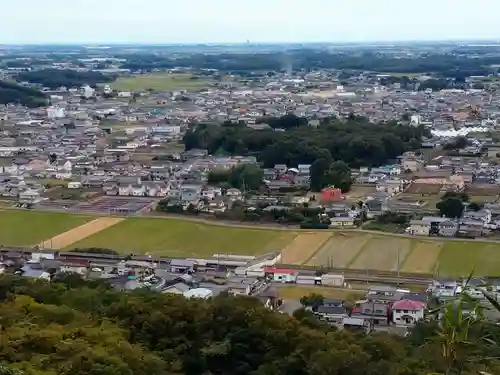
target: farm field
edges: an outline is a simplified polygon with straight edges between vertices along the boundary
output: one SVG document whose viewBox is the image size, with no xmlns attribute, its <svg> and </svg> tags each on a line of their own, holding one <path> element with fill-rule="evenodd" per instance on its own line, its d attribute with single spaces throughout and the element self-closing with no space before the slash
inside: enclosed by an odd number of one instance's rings
<svg viewBox="0 0 500 375">
<path fill-rule="evenodd" d="M 436 267 L 441 250 L 443 246 L 443 242 L 437 241 L 419 241 L 407 258 L 401 265 L 401 271 L 404 272 L 433 273 Z"/>
<path fill-rule="evenodd" d="M 51 213 L 31 211 L 15 210 L 7 210 L 5 211 L 0 211 L 0 244 L 4 246 L 34 246 L 45 240 L 84 224 L 94 219 L 89 216 L 81 216 L 62 213 Z"/>
<path fill-rule="evenodd" d="M 492 184 L 471 184 L 466 188 L 465 192 L 470 196 L 478 196 L 489 197 L 494 198 L 491 200 L 494 200 L 497 195 L 500 194 L 500 187 Z"/>
<path fill-rule="evenodd" d="M 65 247 L 69 246 L 73 243 L 83 239 L 93 234 L 103 230 L 122 221 L 125 219 L 114 217 L 101 217 L 94 220 L 87 222 L 84 224 L 71 229 L 50 239 L 43 241 L 40 246 L 45 249 L 62 249 Z"/>
<path fill-rule="evenodd" d="M 111 248 L 120 252 L 147 253 L 166 256 L 181 257 L 211 256 L 216 253 L 224 253 L 246 255 L 262 254 L 281 249 L 294 239 L 297 233 L 292 231 L 277 231 L 262 229 L 235 228 L 198 223 L 184 220 L 168 219 L 132 218 L 121 222 L 71 245 L 68 249 L 76 248 L 97 247 Z"/>
<path fill-rule="evenodd" d="M 117 78 L 117 81 L 111 84 L 112 88 L 121 91 L 130 91 L 135 92 L 150 89 L 157 91 L 173 91 L 180 90 L 195 91 L 203 89 L 209 86 L 212 81 L 209 79 L 204 79 L 200 78 L 196 79 L 191 79 L 193 75 L 187 74 L 171 74 L 164 72 L 166 73 L 154 73 Z"/>
<path fill-rule="evenodd" d="M 91 247 L 111 248 L 124 253 L 147 253 L 175 257 L 209 257 L 216 253 L 254 255 L 282 250 L 282 263 L 318 267 L 327 267 L 389 271 L 398 270 L 398 253 L 401 272 L 437 273 L 441 276 L 466 276 L 473 271 L 476 276 L 500 276 L 500 242 L 448 240 L 436 238 L 394 236 L 374 233 L 347 231 L 297 231 L 227 227 L 177 219 L 141 218 L 120 219 L 103 217 L 97 220 L 91 216 L 23 210 L 0 210 L 0 246 L 33 246 L 53 240 L 50 247 L 69 249 Z"/>
<path fill-rule="evenodd" d="M 368 194 L 373 193 L 376 191 L 375 185 L 364 185 L 354 184 L 346 195 L 346 200 L 357 203 L 360 200 L 365 198 Z"/>
<path fill-rule="evenodd" d="M 388 271 L 397 271 L 398 267 L 398 259 L 400 264 L 404 261 L 411 251 L 413 246 L 413 240 L 411 239 L 401 237 L 379 236 L 371 236 L 362 248 L 359 254 L 350 265 L 349 268 L 356 269 L 372 269 Z"/>
<path fill-rule="evenodd" d="M 444 244 L 439 257 L 437 271 L 440 275 L 453 276 L 466 276 L 473 271 L 475 275 L 488 276 L 500 276 L 500 243 L 488 243 L 476 241 L 472 242 L 457 242 L 448 242 Z"/>
<path fill-rule="evenodd" d="M 300 234 L 282 250 L 282 263 L 287 264 L 302 264 L 306 263 L 325 242 L 329 239 L 332 234 L 331 232 L 312 232 L 308 233 Z"/>
<path fill-rule="evenodd" d="M 365 269 L 385 271 L 396 271 L 398 267 L 398 251 L 400 268 L 402 272 L 424 273 L 431 274 L 438 272 L 442 276 L 466 276 L 475 268 L 475 275 L 482 276 L 500 276 L 500 243 L 476 241 L 449 241 L 441 239 L 427 239 L 423 237 L 406 237 L 355 232 L 336 232 L 312 255 L 306 263 L 298 263 L 306 266 L 325 267 L 341 268 L 358 269 Z"/>
<path fill-rule="evenodd" d="M 347 268 L 351 262 L 357 255 L 369 239 L 369 236 L 361 235 L 358 233 L 336 233 L 310 258 L 306 265 L 311 266 L 325 266 L 332 265 L 337 268 Z"/>
</svg>

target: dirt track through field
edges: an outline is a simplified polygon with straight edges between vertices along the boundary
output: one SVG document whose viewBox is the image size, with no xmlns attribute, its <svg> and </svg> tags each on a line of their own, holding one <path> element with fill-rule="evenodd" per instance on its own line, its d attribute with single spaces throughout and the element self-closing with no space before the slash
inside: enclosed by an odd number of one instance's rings
<svg viewBox="0 0 500 375">
<path fill-rule="evenodd" d="M 105 217 L 96 219 L 58 235 L 50 239 L 44 241 L 39 245 L 43 248 L 50 249 L 62 249 L 85 238 L 110 227 L 124 220 L 123 218 Z"/>
</svg>

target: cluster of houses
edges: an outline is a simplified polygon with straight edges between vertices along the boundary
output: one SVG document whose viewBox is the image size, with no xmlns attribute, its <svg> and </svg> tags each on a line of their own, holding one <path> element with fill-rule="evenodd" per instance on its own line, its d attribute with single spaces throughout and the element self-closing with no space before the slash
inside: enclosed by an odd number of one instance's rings
<svg viewBox="0 0 500 375">
<path fill-rule="evenodd" d="M 418 220 L 410 220 L 410 226 L 406 229 L 406 233 L 414 235 L 431 236 L 455 237 L 457 236 L 474 238 L 483 236 L 489 229 L 496 229 L 498 220 L 492 223 L 492 216 L 491 211 L 487 209 L 477 211 L 466 211 L 460 219 L 452 219 L 436 216 L 425 216 Z"/>
<path fill-rule="evenodd" d="M 348 327 L 359 327 L 365 329 L 382 329 L 389 326 L 400 327 L 411 327 L 421 320 L 427 317 L 430 304 L 434 309 L 441 304 L 454 300 L 462 293 L 466 293 L 484 307 L 488 308 L 489 303 L 484 294 L 485 291 L 497 299 L 500 295 L 500 284 L 498 280 L 473 279 L 466 281 L 438 279 L 432 281 L 425 292 L 411 292 L 407 290 L 385 285 L 379 286 L 370 286 L 363 299 L 348 304 L 344 301 L 335 299 L 324 299 L 322 303 L 310 308 L 318 318 L 333 325 Z M 497 320 L 500 316 L 492 312 L 486 318 Z M 464 306 L 464 313 L 472 313 L 473 306 Z"/>
<path fill-rule="evenodd" d="M 367 292 L 362 300 L 355 301 L 353 305 L 346 305 L 346 301 L 335 299 L 324 299 L 322 303 L 311 308 L 311 309 L 318 318 L 333 325 L 347 327 L 355 327 L 369 330 L 393 325 L 407 327 L 416 324 L 419 320 L 423 319 L 427 304 L 428 297 L 426 293 L 416 293 L 390 286 L 381 285 L 369 287 Z"/>
</svg>

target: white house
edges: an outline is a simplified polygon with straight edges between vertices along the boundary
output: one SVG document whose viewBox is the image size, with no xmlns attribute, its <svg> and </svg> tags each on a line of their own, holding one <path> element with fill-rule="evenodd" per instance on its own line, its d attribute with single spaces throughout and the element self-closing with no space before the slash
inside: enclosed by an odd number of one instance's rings
<svg viewBox="0 0 500 375">
<path fill-rule="evenodd" d="M 337 227 L 335 228 L 344 227 L 352 227 L 355 225 L 354 222 L 354 218 L 353 218 L 349 216 L 337 216 L 339 217 L 334 217 L 330 219 L 330 227 Z"/>
<path fill-rule="evenodd" d="M 411 115 L 410 120 L 411 124 L 418 125 L 420 124 L 422 120 L 422 116 L 420 115 Z"/>
<path fill-rule="evenodd" d="M 429 236 L 430 234 L 431 225 L 428 221 L 418 220 L 411 220 L 409 229 L 406 231 L 410 234 L 414 235 Z"/>
<path fill-rule="evenodd" d="M 83 85 L 81 89 L 81 95 L 85 97 L 86 98 L 91 98 L 94 94 L 95 90 L 89 86 L 87 85 Z"/>
<path fill-rule="evenodd" d="M 392 307 L 393 317 L 393 323 L 401 325 L 414 325 L 420 320 L 424 318 L 424 312 L 426 305 L 425 303 L 420 301 L 406 300 L 403 299 L 394 303 Z"/>
<path fill-rule="evenodd" d="M 385 180 L 383 181 L 378 181 L 376 187 L 376 191 L 381 192 L 386 192 L 392 196 L 402 191 L 403 189 L 403 181 L 399 180 Z"/>
<path fill-rule="evenodd" d="M 60 268 L 60 272 L 63 273 L 76 273 L 80 275 L 85 276 L 87 273 L 87 267 L 83 265 L 61 265 Z"/>
<path fill-rule="evenodd" d="M 127 98 L 132 97 L 132 93 L 127 91 L 122 91 L 124 92 L 118 92 L 118 97 L 120 97 Z"/>
<path fill-rule="evenodd" d="M 278 282 L 287 283 L 291 283 L 296 281 L 298 275 L 298 271 L 297 270 L 285 269 L 279 269 L 272 267 L 265 267 L 264 270 L 265 275 L 272 278 L 274 281 Z"/>
<path fill-rule="evenodd" d="M 19 193 L 19 198 L 18 198 L 20 203 L 33 204 L 40 202 L 42 199 L 38 190 L 32 189 L 28 189 Z"/>
<path fill-rule="evenodd" d="M 55 119 L 64 118 L 66 114 L 65 109 L 58 106 L 52 106 L 47 108 L 47 117 L 50 119 Z"/>
<path fill-rule="evenodd" d="M 67 184 L 67 188 L 70 189 L 78 189 L 82 187 L 82 186 L 81 182 L 70 182 Z"/>
</svg>

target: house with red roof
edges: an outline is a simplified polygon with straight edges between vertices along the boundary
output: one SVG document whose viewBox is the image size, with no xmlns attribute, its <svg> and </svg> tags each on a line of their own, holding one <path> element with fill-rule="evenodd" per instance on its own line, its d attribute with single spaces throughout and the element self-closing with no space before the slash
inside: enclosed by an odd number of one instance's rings
<svg viewBox="0 0 500 375">
<path fill-rule="evenodd" d="M 392 304 L 393 323 L 400 325 L 414 325 L 420 320 L 424 318 L 424 311 L 426 307 L 426 303 L 421 301 L 411 300 L 407 299 L 403 299 Z"/>
</svg>

